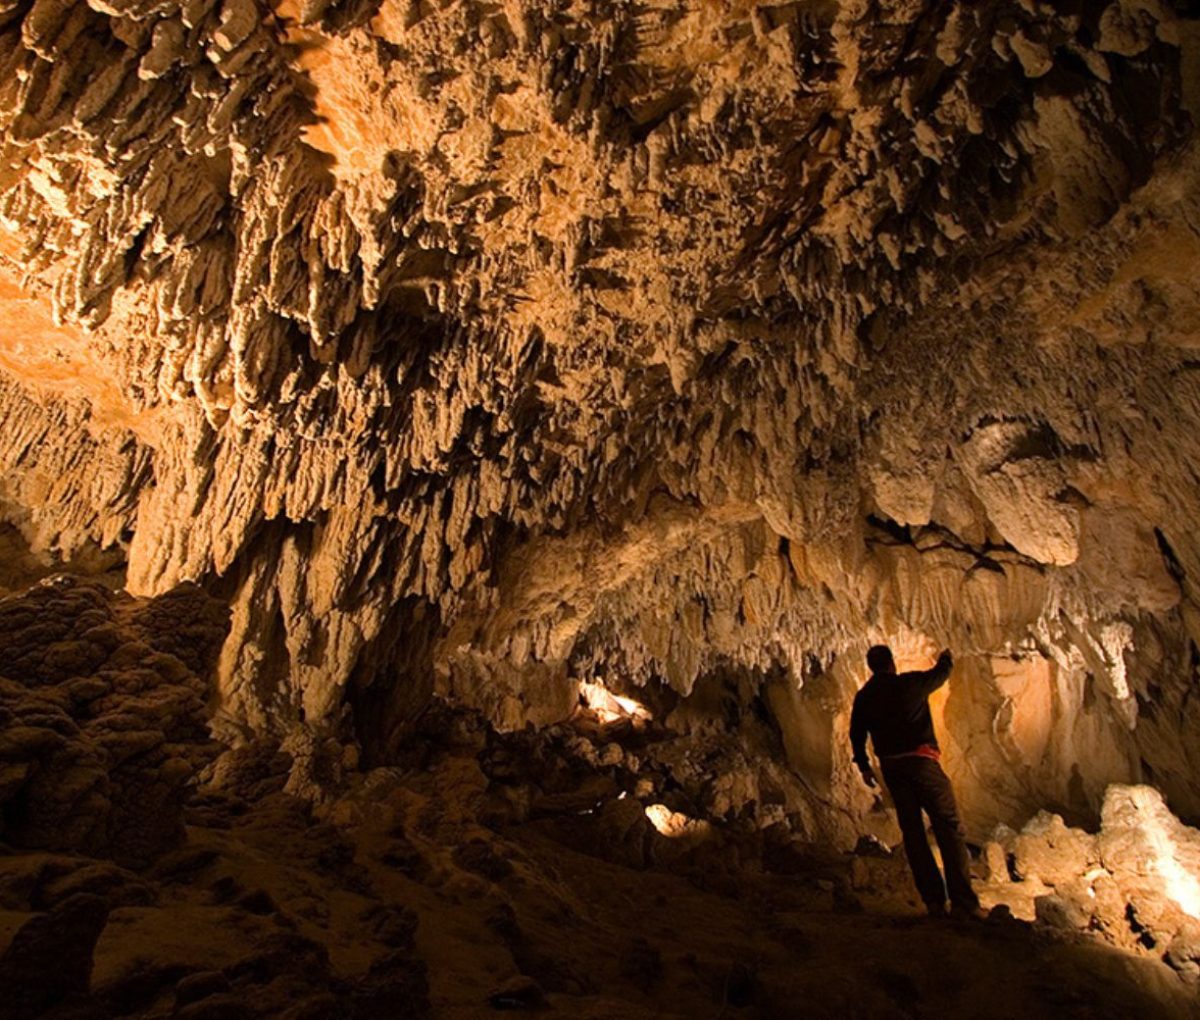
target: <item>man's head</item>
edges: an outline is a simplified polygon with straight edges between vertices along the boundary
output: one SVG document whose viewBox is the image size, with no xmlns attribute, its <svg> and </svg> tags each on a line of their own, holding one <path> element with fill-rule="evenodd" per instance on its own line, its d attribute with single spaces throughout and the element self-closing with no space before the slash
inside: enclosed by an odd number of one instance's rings
<svg viewBox="0 0 1200 1020">
<path fill-rule="evenodd" d="M 874 645 L 867 652 L 867 663 L 873 674 L 894 674 L 896 670 L 894 659 L 890 648 L 885 645 Z"/>
</svg>

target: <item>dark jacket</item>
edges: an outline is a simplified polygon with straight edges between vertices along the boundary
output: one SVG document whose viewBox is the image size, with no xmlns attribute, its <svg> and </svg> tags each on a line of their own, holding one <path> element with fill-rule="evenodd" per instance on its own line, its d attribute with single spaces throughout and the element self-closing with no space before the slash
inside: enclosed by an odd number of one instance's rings
<svg viewBox="0 0 1200 1020">
<path fill-rule="evenodd" d="M 928 671 L 899 674 L 874 674 L 856 695 L 851 715 L 850 732 L 854 761 L 860 765 L 868 764 L 866 737 L 871 736 L 875 752 L 880 758 L 910 752 L 923 745 L 938 747 L 927 698 L 944 683 L 952 670 L 952 661 L 948 656 L 939 658 L 937 665 Z"/>
</svg>

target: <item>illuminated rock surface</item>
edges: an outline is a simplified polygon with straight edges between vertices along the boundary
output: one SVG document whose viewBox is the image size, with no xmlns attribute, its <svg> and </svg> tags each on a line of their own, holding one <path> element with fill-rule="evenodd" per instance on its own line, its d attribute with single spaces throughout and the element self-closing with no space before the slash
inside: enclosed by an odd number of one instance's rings
<svg viewBox="0 0 1200 1020">
<path fill-rule="evenodd" d="M 598 686 L 643 706 L 662 739 L 583 754 L 633 777 L 627 796 L 691 839 L 694 825 L 735 825 L 848 849 L 863 832 L 896 841 L 884 804 L 856 783 L 844 735 L 867 644 L 888 640 L 905 668 L 951 646 L 959 665 L 934 709 L 973 840 L 1047 811 L 1095 830 L 1111 784 L 1152 784 L 1184 822 L 1200 820 L 1200 606 L 1198 346 L 1200 24 L 1184 2 L 1133 0 L 1079 4 L 865 0 L 789 5 L 431 4 L 385 0 L 0 0 L 0 586 L 9 591 L 65 567 L 102 614 L 116 612 L 93 583 L 158 597 L 192 581 L 229 608 L 229 628 L 210 677 L 194 662 L 162 679 L 206 700 L 211 736 L 229 746 L 278 748 L 287 793 L 329 807 L 354 783 L 409 756 L 434 692 L 505 732 L 564 725 Z M 101 760 L 106 731 L 63 693 L 4 694 L 64 730 L 80 784 L 123 784 Z M 99 807 L 57 849 L 113 854 Z M 162 744 L 200 748 L 208 734 L 162 732 Z M 688 792 L 690 807 L 664 799 L 654 775 Z M 200 727 L 192 704 L 175 722 Z"/>
<path fill-rule="evenodd" d="M 725 665 L 786 670 L 797 685 L 831 668 L 845 687 L 866 641 L 910 629 L 924 646 L 953 644 L 972 680 L 949 706 L 950 728 L 987 771 L 975 812 L 990 822 L 1045 800 L 1094 815 L 1107 782 L 1157 776 L 1182 811 L 1199 811 L 1189 684 L 1198 410 L 1189 359 L 1195 338 L 1195 26 L 1166 3 L 1108 3 L 1078 14 L 1044 5 L 836 4 L 727 11 L 343 4 L 39 3 L 7 5 L 2 32 L 5 262 L 3 501 L 36 551 L 125 546 L 132 591 L 162 592 L 184 578 L 217 583 L 234 608 L 219 679 L 228 733 L 326 726 L 342 739 L 375 725 L 384 752 L 434 681 L 508 726 L 562 717 L 589 666 L 688 692 L 699 675 Z"/>
<path fill-rule="evenodd" d="M 1179 823 L 1152 787 L 1111 786 L 1105 795 L 1100 832 L 1093 834 L 1067 827 L 1059 816 L 1041 812 L 1017 833 L 1002 826 L 984 856 L 996 864 L 988 871 L 984 902 L 1004 902 L 1017 914 L 1041 920 L 1057 928 L 1088 930 L 1125 949 L 1166 951 L 1166 960 L 1194 982 L 1200 975 L 1200 831 Z"/>
</svg>

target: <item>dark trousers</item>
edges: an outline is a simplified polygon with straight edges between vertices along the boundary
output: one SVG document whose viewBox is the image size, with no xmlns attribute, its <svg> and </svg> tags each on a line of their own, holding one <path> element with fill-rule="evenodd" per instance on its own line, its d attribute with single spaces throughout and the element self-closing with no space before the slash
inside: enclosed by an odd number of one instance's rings
<svg viewBox="0 0 1200 1020">
<path fill-rule="evenodd" d="M 925 757 L 914 756 L 881 760 L 883 776 L 896 808 L 906 854 L 921 898 L 929 909 L 944 909 L 947 891 L 953 905 L 969 909 L 978 908 L 979 901 L 972 888 L 969 871 L 969 855 L 951 784 L 939 762 Z M 928 844 L 922 812 L 928 815 L 942 858 L 945 875 L 945 883 Z"/>
</svg>

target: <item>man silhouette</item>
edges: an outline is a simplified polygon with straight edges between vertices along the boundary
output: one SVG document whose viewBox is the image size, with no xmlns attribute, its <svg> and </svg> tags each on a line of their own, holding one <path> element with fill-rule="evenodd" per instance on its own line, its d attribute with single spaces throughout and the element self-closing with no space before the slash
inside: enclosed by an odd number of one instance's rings
<svg viewBox="0 0 1200 1020">
<path fill-rule="evenodd" d="M 940 764 L 940 755 L 927 698 L 947 681 L 954 663 L 949 649 L 942 652 L 932 670 L 897 674 L 891 650 L 883 644 L 870 647 L 866 659 L 872 675 L 854 699 L 850 725 L 853 759 L 868 787 L 876 787 L 875 775 L 867 755 L 866 741 L 869 734 L 881 765 L 884 781 L 895 805 L 908 861 L 918 890 L 931 916 L 944 916 L 948 890 L 954 916 L 983 917 L 969 874 L 969 855 L 951 784 Z M 926 839 L 923 812 L 928 815 L 942 856 L 945 882 Z"/>
</svg>

